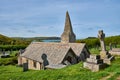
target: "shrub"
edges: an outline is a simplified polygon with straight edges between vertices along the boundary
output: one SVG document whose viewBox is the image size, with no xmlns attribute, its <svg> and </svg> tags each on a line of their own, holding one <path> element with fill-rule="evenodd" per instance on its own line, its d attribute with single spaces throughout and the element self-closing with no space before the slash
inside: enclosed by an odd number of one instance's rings
<svg viewBox="0 0 120 80">
<path fill-rule="evenodd" d="M 13 56 L 15 57 L 7 58 L 1 58 L 0 61 L 0 65 L 13 65 L 17 64 L 17 56 Z"/>
</svg>

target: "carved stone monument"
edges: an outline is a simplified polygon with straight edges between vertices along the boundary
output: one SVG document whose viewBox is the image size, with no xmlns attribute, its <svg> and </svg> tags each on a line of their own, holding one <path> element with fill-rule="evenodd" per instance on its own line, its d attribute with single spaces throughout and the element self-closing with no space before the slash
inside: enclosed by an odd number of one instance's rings
<svg viewBox="0 0 120 80">
<path fill-rule="evenodd" d="M 111 64 L 111 62 L 114 58 L 115 57 L 110 55 L 112 54 L 108 54 L 110 53 L 106 50 L 106 46 L 104 41 L 105 35 L 103 32 L 103 30 L 99 30 L 98 33 L 98 37 L 100 41 L 101 49 L 100 54 L 102 59 L 104 59 L 104 63 Z"/>
<path fill-rule="evenodd" d="M 103 59 L 100 58 L 100 55 L 90 55 L 90 58 L 87 58 L 86 62 L 84 62 L 84 68 L 87 68 L 94 72 L 101 70 L 99 69 L 104 69 L 106 66 L 107 65 L 103 63 Z"/>
<path fill-rule="evenodd" d="M 106 51 L 105 42 L 104 43 L 105 33 L 104 35 L 103 30 L 99 30 L 98 33 L 98 38 L 100 39 L 101 49 L 102 51 Z"/>
<path fill-rule="evenodd" d="M 99 30 L 98 33 L 98 37 L 100 41 L 101 49 L 100 53 L 101 57 L 101 58 L 105 58 L 105 57 L 108 53 L 106 50 L 106 46 L 104 41 L 105 35 L 103 32 L 103 30 Z"/>
</svg>

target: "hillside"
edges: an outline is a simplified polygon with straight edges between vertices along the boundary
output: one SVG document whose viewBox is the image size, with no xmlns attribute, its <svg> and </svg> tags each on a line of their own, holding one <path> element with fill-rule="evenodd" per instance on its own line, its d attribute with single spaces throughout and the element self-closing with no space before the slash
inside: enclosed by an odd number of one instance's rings
<svg viewBox="0 0 120 80">
<path fill-rule="evenodd" d="M 0 34 L 0 44 L 12 44 L 10 43 L 14 40 L 13 39 L 6 36 Z"/>
<path fill-rule="evenodd" d="M 27 45 L 31 43 L 32 41 L 36 41 L 40 42 L 44 40 L 60 40 L 60 37 L 32 37 L 28 38 L 22 37 L 11 37 L 11 38 L 0 34 L 0 44 L 2 45 L 6 44 L 4 45 L 17 45 L 22 44 Z M 89 37 L 85 39 L 79 39 L 75 41 L 78 43 L 86 43 L 89 48 L 94 47 L 99 47 L 100 45 L 99 39 L 95 37 Z M 120 36 L 118 35 L 119 36 L 114 36 L 106 37 L 105 40 L 106 45 L 109 46 L 110 43 L 117 44 L 115 45 L 120 45 Z"/>
<path fill-rule="evenodd" d="M 75 42 L 80 43 L 86 43 L 89 48 L 94 47 L 99 47 L 100 45 L 99 39 L 95 37 L 89 37 L 85 39 L 80 39 Z M 118 45 L 120 45 L 120 36 L 119 35 L 117 36 L 110 36 L 105 38 L 105 43 L 108 47 L 110 43 Z"/>
<path fill-rule="evenodd" d="M 14 50 L 25 49 L 30 43 L 30 41 L 27 41 L 16 39 L 11 38 L 0 34 L 0 50 Z"/>
<path fill-rule="evenodd" d="M 22 44 L 27 45 L 31 42 L 23 41 L 25 40 L 16 39 L 5 36 L 1 34 L 0 35 L 0 45 L 19 45 Z"/>
<path fill-rule="evenodd" d="M 49 40 L 60 40 L 60 37 L 31 37 L 27 38 L 23 37 L 13 37 L 11 38 L 20 40 L 29 41 L 36 41 Z"/>
</svg>

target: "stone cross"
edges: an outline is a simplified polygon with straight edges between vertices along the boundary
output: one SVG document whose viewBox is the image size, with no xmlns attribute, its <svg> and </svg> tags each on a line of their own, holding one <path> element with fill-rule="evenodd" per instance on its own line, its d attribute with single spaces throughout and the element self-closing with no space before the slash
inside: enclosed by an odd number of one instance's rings
<svg viewBox="0 0 120 80">
<path fill-rule="evenodd" d="M 99 30 L 98 33 L 98 37 L 100 41 L 101 49 L 102 51 L 106 51 L 106 48 L 104 40 L 105 36 L 105 33 L 104 35 L 103 30 Z"/>
</svg>

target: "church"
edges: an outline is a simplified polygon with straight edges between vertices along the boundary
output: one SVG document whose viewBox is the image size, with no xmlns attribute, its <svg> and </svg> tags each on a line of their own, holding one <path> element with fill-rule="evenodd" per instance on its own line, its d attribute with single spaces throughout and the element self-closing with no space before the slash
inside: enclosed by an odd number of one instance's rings
<svg viewBox="0 0 120 80">
<path fill-rule="evenodd" d="M 59 69 L 69 65 L 75 64 L 81 61 L 85 61 L 87 57 L 88 58 L 90 54 L 90 53 L 88 49 L 87 48 L 85 43 L 75 43 L 76 39 L 76 37 L 73 31 L 71 22 L 70 17 L 68 12 L 67 10 L 66 15 L 64 31 L 61 36 L 61 42 L 55 43 L 57 42 L 32 42 L 25 50 L 22 54 L 19 54 L 18 59 L 18 65 L 24 65 L 22 64 L 27 63 L 28 69 L 40 70 L 43 69 Z"/>
</svg>

